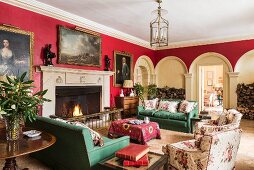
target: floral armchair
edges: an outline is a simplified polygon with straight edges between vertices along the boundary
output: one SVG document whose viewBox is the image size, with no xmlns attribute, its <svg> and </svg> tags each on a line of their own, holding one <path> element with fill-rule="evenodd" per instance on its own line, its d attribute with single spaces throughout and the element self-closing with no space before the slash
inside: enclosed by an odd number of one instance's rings
<svg viewBox="0 0 254 170">
<path fill-rule="evenodd" d="M 234 169 L 237 153 L 240 142 L 241 135 L 242 131 L 238 128 L 233 130 L 217 132 L 206 135 L 206 134 L 202 136 L 200 141 L 200 145 L 197 146 L 195 140 L 190 140 L 167 145 L 162 148 L 162 150 L 165 154 L 169 156 L 168 161 L 169 166 L 171 169 L 186 170 L 186 169 L 191 170 L 215 170 L 213 169 L 222 170 L 230 170 Z"/>
<path fill-rule="evenodd" d="M 234 109 L 229 109 L 231 110 L 226 111 L 216 120 L 210 120 L 202 122 L 197 122 L 195 125 L 195 130 L 194 135 L 196 140 L 197 139 L 201 136 L 205 134 L 207 134 L 220 131 L 225 131 L 234 129 L 239 128 L 241 119 L 242 118 L 242 114 Z"/>
</svg>

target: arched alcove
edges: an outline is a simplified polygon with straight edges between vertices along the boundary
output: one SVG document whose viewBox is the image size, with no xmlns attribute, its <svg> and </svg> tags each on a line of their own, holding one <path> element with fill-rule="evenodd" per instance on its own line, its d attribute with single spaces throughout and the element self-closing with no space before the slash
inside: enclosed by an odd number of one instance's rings
<svg viewBox="0 0 254 170">
<path fill-rule="evenodd" d="M 180 58 L 173 56 L 168 56 L 159 61 L 155 69 L 156 79 L 156 83 L 158 86 L 159 87 L 166 87 L 164 86 L 179 88 L 185 88 L 185 81 L 184 74 L 189 73 L 185 64 Z"/>
<path fill-rule="evenodd" d="M 233 71 L 232 65 L 226 57 L 218 53 L 213 52 L 210 52 L 202 54 L 195 59 L 192 63 L 190 67 L 189 72 L 192 76 L 191 80 L 191 84 L 192 88 L 188 88 L 191 90 L 191 99 L 199 101 L 201 101 L 201 93 L 199 90 L 201 85 L 200 83 L 199 70 L 200 66 L 205 66 L 222 65 L 223 67 L 223 105 L 226 109 L 227 108 L 230 106 L 229 98 L 230 100 L 229 90 L 230 84 L 229 79 L 230 81 L 229 73 L 232 73 Z"/>
<path fill-rule="evenodd" d="M 235 66 L 235 72 L 239 72 L 238 81 L 238 83 L 243 83 L 250 84 L 254 82 L 254 50 L 250 50 L 252 51 L 249 51 L 242 56 L 240 57 Z"/>
<path fill-rule="evenodd" d="M 136 62 L 134 68 L 134 83 L 138 83 L 138 82 L 144 86 L 146 86 L 150 84 L 154 83 L 154 66 L 152 61 L 148 56 L 142 55 L 144 56 L 140 56 Z"/>
</svg>

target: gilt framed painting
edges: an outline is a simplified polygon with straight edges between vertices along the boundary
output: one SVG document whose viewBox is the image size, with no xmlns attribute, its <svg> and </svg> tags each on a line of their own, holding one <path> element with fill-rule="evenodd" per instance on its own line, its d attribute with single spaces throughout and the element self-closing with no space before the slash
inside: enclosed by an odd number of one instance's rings
<svg viewBox="0 0 254 170">
<path fill-rule="evenodd" d="M 87 32 L 76 30 L 69 29 L 62 26 L 59 26 L 59 58 L 58 62 L 61 64 L 68 64 L 86 66 L 90 66 L 101 67 L 101 38 L 99 35 L 95 35 Z"/>
<path fill-rule="evenodd" d="M 33 52 L 34 36 L 33 32 L 25 31 L 13 26 L 5 25 L 0 25 L 0 40 L 1 44 L 0 51 L 0 80 L 6 81 L 6 76 L 15 77 L 20 76 L 25 72 L 27 72 L 27 80 L 28 78 L 32 79 L 32 74 Z"/>
<path fill-rule="evenodd" d="M 132 66 L 132 55 L 126 52 L 116 51 L 114 51 L 114 73 L 115 71 L 114 78 L 114 83 L 115 87 L 122 87 L 124 80 L 132 80 L 133 73 Z"/>
</svg>

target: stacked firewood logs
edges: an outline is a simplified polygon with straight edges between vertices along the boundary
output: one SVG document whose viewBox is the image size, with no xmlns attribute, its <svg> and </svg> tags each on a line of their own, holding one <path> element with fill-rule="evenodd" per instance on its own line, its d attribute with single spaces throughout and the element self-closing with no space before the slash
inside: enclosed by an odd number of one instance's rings
<svg viewBox="0 0 254 170">
<path fill-rule="evenodd" d="M 158 98 L 165 99 L 181 99 L 181 100 L 185 99 L 185 89 L 180 88 L 180 89 L 165 87 L 163 88 L 158 88 L 157 95 Z"/>
<path fill-rule="evenodd" d="M 243 114 L 243 118 L 250 119 L 254 120 L 254 83 L 250 84 L 239 84 L 238 83 L 236 92 L 237 94 L 237 110 Z"/>
</svg>

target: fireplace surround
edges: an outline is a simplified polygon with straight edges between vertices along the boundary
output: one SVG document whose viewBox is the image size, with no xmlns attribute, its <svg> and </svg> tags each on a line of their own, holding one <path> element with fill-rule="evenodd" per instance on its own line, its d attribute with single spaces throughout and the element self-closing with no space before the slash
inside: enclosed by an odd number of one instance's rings
<svg viewBox="0 0 254 170">
<path fill-rule="evenodd" d="M 51 115 L 56 115 L 55 111 L 56 109 L 56 89 L 60 87 L 62 88 L 67 87 L 73 87 L 77 88 L 79 87 L 81 88 L 94 86 L 98 87 L 99 86 L 101 87 L 101 91 L 100 95 L 101 99 L 100 102 L 99 111 L 102 111 L 104 107 L 109 107 L 110 105 L 110 78 L 113 74 L 115 72 L 109 71 L 86 70 L 80 69 L 65 68 L 57 67 L 45 66 L 41 66 L 37 68 L 38 69 L 36 70 L 42 72 L 42 82 L 43 90 L 48 89 L 48 91 L 44 97 L 45 97 L 51 100 L 51 102 L 47 102 L 43 104 L 42 112 L 42 116 L 47 117 Z"/>
</svg>

